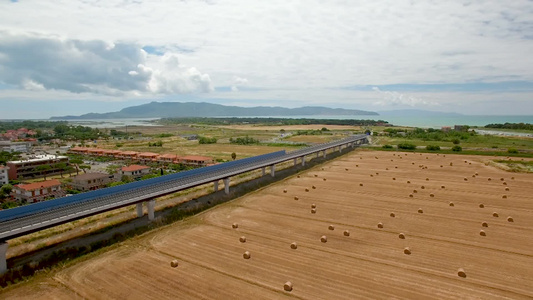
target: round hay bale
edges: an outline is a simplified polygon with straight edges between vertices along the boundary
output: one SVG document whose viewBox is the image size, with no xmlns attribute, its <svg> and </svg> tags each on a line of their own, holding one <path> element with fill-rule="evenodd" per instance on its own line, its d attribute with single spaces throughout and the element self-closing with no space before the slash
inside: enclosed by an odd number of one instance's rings
<svg viewBox="0 0 533 300">
<path fill-rule="evenodd" d="M 361 186 L 363 186 L 363 183 L 358 184 Z"/>
<path fill-rule="evenodd" d="M 430 197 L 434 197 L 435 196 L 432 192 L 430 195 Z"/>
<path fill-rule="evenodd" d="M 505 191 L 509 191 L 510 190 L 507 186 L 505 189 Z"/>
<path fill-rule="evenodd" d="M 463 268 L 459 268 L 458 271 L 458 273 L 457 273 L 459 277 L 466 278 L 467 276 Z"/>
<path fill-rule="evenodd" d="M 469 162 L 469 165 L 471 165 L 471 162 Z"/>
<path fill-rule="evenodd" d="M 449 206 L 453 207 L 454 205 L 454 203 L 453 202 L 449 202 Z"/>
<path fill-rule="evenodd" d="M 486 236 L 486 232 L 484 230 L 480 230 L 480 234 L 479 232 L 480 236 Z"/>
<path fill-rule="evenodd" d="M 405 247 L 404 250 L 404 254 L 409 255 L 411 254 L 411 251 L 409 247 Z"/>
<path fill-rule="evenodd" d="M 486 222 L 482 222 L 482 227 L 488 227 L 488 223 Z"/>
<path fill-rule="evenodd" d="M 412 166 L 413 165 L 416 163 L 412 162 Z"/>
<path fill-rule="evenodd" d="M 399 167 L 395 166 L 396 169 Z"/>
<path fill-rule="evenodd" d="M 504 181 L 504 178 L 500 178 L 501 181 Z"/>
<path fill-rule="evenodd" d="M 427 156 L 426 159 L 429 159 Z"/>
<path fill-rule="evenodd" d="M 392 180 L 396 180 L 395 176 L 394 178 L 393 176 Z"/>
<path fill-rule="evenodd" d="M 356 164 L 356 168 L 357 167 L 360 165 Z"/>
<path fill-rule="evenodd" d="M 511 177 L 512 180 L 516 179 L 514 178 L 516 177 Z"/>
<path fill-rule="evenodd" d="M 178 260 L 172 260 L 170 263 L 171 267 L 174 268 L 178 267 Z"/>
<path fill-rule="evenodd" d="M 409 194 L 409 198 L 410 196 L 412 199 L 413 195 L 414 194 Z"/>
<path fill-rule="evenodd" d="M 293 284 L 289 281 L 285 283 L 284 286 L 284 290 L 289 292 L 293 290 Z"/>
<path fill-rule="evenodd" d="M 326 170 L 323 168 L 321 168 L 321 170 Z"/>
<path fill-rule="evenodd" d="M 491 178 L 489 176 L 488 181 L 491 181 Z"/>
<path fill-rule="evenodd" d="M 313 184 L 312 189 L 316 189 L 316 185 L 315 187 Z"/>
<path fill-rule="evenodd" d="M 408 179 L 407 183 L 410 184 L 411 183 Z"/>
<path fill-rule="evenodd" d="M 318 177 L 318 175 L 316 174 L 314 174 L 314 177 Z"/>
<path fill-rule="evenodd" d="M 442 186 L 440 187 L 444 189 L 446 187 L 444 185 L 440 185 Z"/>
<path fill-rule="evenodd" d="M 449 162 L 451 163 L 448 165 L 453 166 L 453 163 Z"/>
<path fill-rule="evenodd" d="M 376 159 L 378 159 L 377 155 L 375 158 Z"/>
<path fill-rule="evenodd" d="M 316 210 L 314 207 L 311 211 L 312 214 L 316 214 Z"/>
<path fill-rule="evenodd" d="M 245 236 L 241 236 L 239 239 L 239 240 L 241 243 L 245 243 L 246 241 L 246 237 Z"/>
<path fill-rule="evenodd" d="M 395 213 L 393 212 L 392 212 L 389 214 L 391 215 L 389 216 L 394 218 L 395 217 Z"/>
<path fill-rule="evenodd" d="M 328 228 L 330 230 L 334 230 L 335 229 L 334 225 L 329 225 Z"/>
<path fill-rule="evenodd" d="M 305 188 L 305 192 L 309 192 L 309 189 L 307 188 Z"/>
<path fill-rule="evenodd" d="M 398 237 L 401 239 L 405 239 L 406 238 L 404 233 L 399 233 Z"/>
<path fill-rule="evenodd" d="M 389 168 L 386 168 L 386 170 L 389 170 Z"/>
<path fill-rule="evenodd" d="M 326 243 L 327 242 L 327 238 L 324 234 L 320 239 L 320 240 L 322 243 Z"/>
<path fill-rule="evenodd" d="M 418 210 L 418 213 L 423 213 L 423 211 L 420 207 Z"/>
<path fill-rule="evenodd" d="M 467 163 L 469 162 L 465 160 L 464 162 Z"/>
<path fill-rule="evenodd" d="M 381 223 L 378 223 L 377 227 L 379 228 L 383 228 L 383 223 L 379 222 Z"/>
<path fill-rule="evenodd" d="M 299 200 L 299 197 L 298 196 L 294 196 L 294 200 Z"/>
<path fill-rule="evenodd" d="M 370 174 L 370 177 L 373 177 L 373 174 Z"/>
<path fill-rule="evenodd" d="M 443 155 L 443 157 L 446 157 L 446 155 Z"/>
<path fill-rule="evenodd" d="M 465 177 L 464 176 L 464 181 L 468 181 L 469 180 Z"/>
<path fill-rule="evenodd" d="M 285 193 L 287 193 L 287 190 L 285 189 L 282 191 Z"/>
<path fill-rule="evenodd" d="M 414 188 L 413 193 L 417 193 L 417 190 L 415 189 Z"/>
<path fill-rule="evenodd" d="M 479 203 L 479 208 L 484 208 L 484 204 L 482 202 L 480 205 Z"/>
<path fill-rule="evenodd" d="M 236 229 L 237 227 L 238 229 L 238 223 L 233 223 L 232 226 L 232 228 Z"/>
<path fill-rule="evenodd" d="M 505 182 L 503 182 L 503 185 L 507 185 L 507 183 Z"/>
<path fill-rule="evenodd" d="M 376 172 L 376 175 L 379 175 L 379 172 Z"/>
<path fill-rule="evenodd" d="M 311 208 L 316 208 L 316 204 L 313 203 L 311 206 Z"/>
<path fill-rule="evenodd" d="M 514 222 L 514 220 L 510 215 L 508 218 L 507 216 L 507 221 L 510 222 Z"/>
<path fill-rule="evenodd" d="M 245 251 L 243 254 L 243 258 L 246 259 L 250 259 L 251 257 L 251 253 L 249 251 Z"/>
<path fill-rule="evenodd" d="M 477 175 L 472 175 L 473 178 L 477 177 L 475 176 Z"/>
<path fill-rule="evenodd" d="M 507 198 L 507 195 L 503 195 L 502 198 L 505 199 Z"/>
<path fill-rule="evenodd" d="M 429 181 L 429 178 L 426 178 L 426 181 Z"/>
<path fill-rule="evenodd" d="M 348 230 L 344 230 L 343 235 L 346 236 L 350 236 L 350 232 Z"/>
<path fill-rule="evenodd" d="M 345 171 L 348 171 L 350 169 L 346 168 L 345 167 Z"/>
<path fill-rule="evenodd" d="M 323 181 L 326 181 L 328 179 L 324 178 L 323 177 Z"/>
<path fill-rule="evenodd" d="M 443 168 L 443 165 L 440 165 L 441 168 Z"/>
<path fill-rule="evenodd" d="M 293 249 L 297 249 L 297 244 L 298 243 L 294 242 L 292 244 L 291 242 L 290 248 Z"/>
<path fill-rule="evenodd" d="M 301 176 L 299 175 L 297 175 L 297 178 L 301 178 Z"/>
<path fill-rule="evenodd" d="M 479 175 L 476 171 L 475 175 L 478 176 Z"/>
<path fill-rule="evenodd" d="M 425 189 L 425 186 L 421 186 L 421 189 Z"/>
<path fill-rule="evenodd" d="M 492 216 L 493 214 L 493 217 L 499 217 L 499 214 L 497 212 L 493 212 Z"/>
</svg>

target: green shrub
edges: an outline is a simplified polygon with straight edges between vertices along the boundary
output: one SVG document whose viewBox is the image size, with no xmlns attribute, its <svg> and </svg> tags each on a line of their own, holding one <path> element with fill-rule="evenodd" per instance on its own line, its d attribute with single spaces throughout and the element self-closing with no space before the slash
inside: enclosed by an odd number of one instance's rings
<svg viewBox="0 0 533 300">
<path fill-rule="evenodd" d="M 507 152 L 509 153 L 516 154 L 518 153 L 518 150 L 514 148 L 508 148 Z"/>
<path fill-rule="evenodd" d="M 433 151 L 438 151 L 440 150 L 440 146 L 436 145 L 427 145 L 426 148 L 426 150 Z"/>
<path fill-rule="evenodd" d="M 452 140 L 453 144 L 457 145 L 460 144 L 460 140 L 458 139 L 454 139 Z"/>
<path fill-rule="evenodd" d="M 410 150 L 414 150 L 416 149 L 416 145 L 408 143 L 399 143 L 397 146 L 398 149 Z"/>
<path fill-rule="evenodd" d="M 462 147 L 460 146 L 456 146 L 458 145 L 452 147 L 452 151 L 458 152 L 462 151 Z"/>
<path fill-rule="evenodd" d="M 394 147 L 392 145 L 386 144 L 387 145 L 383 145 L 382 148 L 387 149 L 391 149 Z"/>
</svg>

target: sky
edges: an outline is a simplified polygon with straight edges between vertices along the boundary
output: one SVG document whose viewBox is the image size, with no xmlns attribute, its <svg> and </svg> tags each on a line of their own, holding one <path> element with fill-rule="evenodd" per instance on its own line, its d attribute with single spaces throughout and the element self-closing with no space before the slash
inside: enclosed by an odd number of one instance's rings
<svg viewBox="0 0 533 300">
<path fill-rule="evenodd" d="M 289 0 L 185 0 L 179 1 L 149 0 L 85 0 L 11 1 L 1 0 L 0 5 L 0 119 L 25 118 L 43 119 L 53 116 L 78 115 L 90 112 L 108 112 L 153 101 L 204 102 L 242 106 L 281 106 L 285 107 L 322 106 L 377 111 L 403 109 L 417 109 L 478 115 L 533 115 L 533 1 L 524 0 L 446 1 L 425 1 Z"/>
</svg>

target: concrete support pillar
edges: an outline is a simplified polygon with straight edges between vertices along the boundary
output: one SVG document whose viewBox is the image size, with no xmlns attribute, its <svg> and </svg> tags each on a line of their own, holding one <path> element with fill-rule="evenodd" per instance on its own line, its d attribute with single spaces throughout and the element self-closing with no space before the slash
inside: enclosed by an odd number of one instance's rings
<svg viewBox="0 0 533 300">
<path fill-rule="evenodd" d="M 302 166 L 305 166 L 305 156 L 302 156 L 301 158 L 302 162 Z"/>
<path fill-rule="evenodd" d="M 6 255 L 8 247 L 8 245 L 6 242 L 0 241 L 0 274 L 3 274 L 7 272 L 7 264 Z"/>
<path fill-rule="evenodd" d="M 319 158 L 320 151 L 317 151 L 316 154 L 316 158 Z"/>
<path fill-rule="evenodd" d="M 338 149 L 339 153 L 340 153 L 342 149 L 342 145 L 339 145 L 339 151 Z"/>
<path fill-rule="evenodd" d="M 327 149 L 323 151 L 323 158 L 326 158 L 326 155 Z"/>
<path fill-rule="evenodd" d="M 297 164 L 297 158 L 294 158 L 294 166 L 298 165 Z"/>
<path fill-rule="evenodd" d="M 143 202 L 139 202 L 141 203 L 137 203 L 136 206 L 137 213 L 137 217 L 142 217 L 144 215 L 143 212 Z"/>
<path fill-rule="evenodd" d="M 147 202 L 148 212 L 148 219 L 150 220 L 154 220 L 155 216 L 154 217 L 155 204 L 155 200 L 150 200 Z"/>
<path fill-rule="evenodd" d="M 262 175 L 263 177 L 266 173 L 266 167 L 262 167 Z"/>
<path fill-rule="evenodd" d="M 214 192 L 217 192 L 218 190 L 219 181 L 218 180 L 214 182 Z"/>
<path fill-rule="evenodd" d="M 224 184 L 225 194 L 229 194 L 230 182 L 230 178 L 228 177 L 223 179 Z"/>
<path fill-rule="evenodd" d="M 274 177 L 275 177 L 275 165 L 271 165 L 270 168 L 271 169 L 270 172 L 271 176 Z"/>
</svg>

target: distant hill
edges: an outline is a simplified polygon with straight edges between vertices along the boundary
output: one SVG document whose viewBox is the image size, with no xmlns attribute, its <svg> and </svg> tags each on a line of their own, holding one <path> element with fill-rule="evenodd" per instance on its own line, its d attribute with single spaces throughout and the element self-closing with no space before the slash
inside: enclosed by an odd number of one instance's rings
<svg viewBox="0 0 533 300">
<path fill-rule="evenodd" d="M 403 109 L 401 110 L 397 110 L 379 111 L 379 115 L 384 116 L 403 116 L 407 117 L 412 116 L 423 116 L 427 117 L 432 116 L 463 116 L 462 114 L 456 113 L 432 111 L 423 110 L 415 109 Z"/>
<path fill-rule="evenodd" d="M 64 116 L 52 117 L 51 120 L 84 119 L 109 119 L 132 118 L 168 118 L 191 117 L 215 117 L 230 116 L 234 117 L 251 116 L 295 116 L 328 115 L 332 116 L 337 115 L 370 115 L 374 116 L 379 114 L 375 112 L 359 110 L 308 106 L 299 108 L 267 107 L 262 106 L 258 107 L 249 107 L 226 106 L 217 104 L 190 102 L 183 103 L 177 102 L 151 102 L 151 103 L 135 106 L 125 108 L 118 112 L 100 113 L 90 113 L 79 116 Z"/>
</svg>

